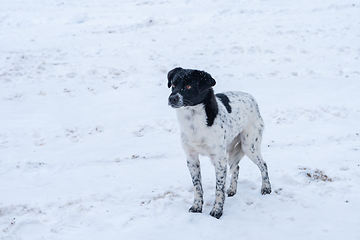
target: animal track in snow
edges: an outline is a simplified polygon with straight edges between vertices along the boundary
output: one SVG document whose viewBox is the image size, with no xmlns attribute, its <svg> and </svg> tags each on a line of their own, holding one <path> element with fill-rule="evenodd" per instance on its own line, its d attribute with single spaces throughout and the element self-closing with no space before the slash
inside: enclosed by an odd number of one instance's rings
<svg viewBox="0 0 360 240">
<path fill-rule="evenodd" d="M 4 149 L 8 147 L 8 139 L 7 141 L 8 136 L 5 134 L 0 134 L 0 149 Z"/>
<path fill-rule="evenodd" d="M 274 120 L 276 124 L 288 124 L 293 123 L 300 120 L 304 120 L 311 121 L 320 120 L 326 118 L 335 118 L 333 117 L 342 118 L 346 118 L 352 113 L 344 107 L 326 106 L 328 107 L 321 107 L 308 109 L 304 108 L 284 109 L 281 110 L 277 109 L 271 114 L 272 119 Z"/>
</svg>

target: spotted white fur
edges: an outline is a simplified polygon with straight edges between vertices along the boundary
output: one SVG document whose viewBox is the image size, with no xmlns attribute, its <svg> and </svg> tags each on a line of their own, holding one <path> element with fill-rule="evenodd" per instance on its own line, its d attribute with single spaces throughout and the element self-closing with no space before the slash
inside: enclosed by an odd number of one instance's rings
<svg viewBox="0 0 360 240">
<path fill-rule="evenodd" d="M 207 126 L 205 109 L 203 104 L 181 107 L 176 110 L 181 132 L 181 139 L 182 145 L 187 157 L 187 163 L 192 179 L 195 188 L 194 203 L 190 210 L 192 212 L 201 212 L 203 204 L 203 192 L 200 169 L 199 154 L 207 156 L 210 158 L 215 167 L 216 177 L 216 196 L 214 205 L 210 214 L 217 218 L 221 217 L 223 210 L 225 195 L 225 187 L 227 167 L 227 162 L 230 166 L 231 180 L 230 186 L 227 192 L 228 196 L 233 196 L 236 192 L 239 169 L 238 163 L 245 154 L 259 167 L 262 177 L 262 183 L 261 194 L 267 194 L 271 192 L 271 188 L 266 164 L 263 159 L 261 153 L 261 141 L 264 125 L 256 102 L 252 96 L 246 93 L 240 92 L 226 92 L 225 95 L 229 98 L 232 111 L 230 114 L 217 96 L 216 98 L 218 109 L 218 113 L 211 127 Z"/>
</svg>

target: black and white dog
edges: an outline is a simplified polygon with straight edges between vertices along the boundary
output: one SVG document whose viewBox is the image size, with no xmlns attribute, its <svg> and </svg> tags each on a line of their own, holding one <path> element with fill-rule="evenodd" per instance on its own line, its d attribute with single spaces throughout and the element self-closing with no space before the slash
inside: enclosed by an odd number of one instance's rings
<svg viewBox="0 0 360 240">
<path fill-rule="evenodd" d="M 216 83 L 210 74 L 203 71 L 187 69 L 183 69 L 179 67 L 172 70 L 168 74 L 168 86 L 172 91 L 168 99 L 168 103 L 171 107 L 176 108 L 177 115 L 180 126 L 182 146 L 187 156 L 187 163 L 195 190 L 193 206 L 188 210 L 191 212 L 202 212 L 203 202 L 203 192 L 200 169 L 199 154 L 204 155 L 209 157 L 215 167 L 216 179 L 216 184 L 215 201 L 212 209 L 210 215 L 216 218 L 220 218 L 223 213 L 223 208 L 225 197 L 225 187 L 227 171 L 227 163 L 230 165 L 231 182 L 227 192 L 229 197 L 236 194 L 239 169 L 238 165 L 242 157 L 246 155 L 257 165 L 261 172 L 262 180 L 261 194 L 270 194 L 271 190 L 268 174 L 267 166 L 262 157 L 261 152 L 261 143 L 264 124 L 257 103 L 251 95 L 241 92 L 230 92 L 215 94 L 212 88 Z"/>
</svg>

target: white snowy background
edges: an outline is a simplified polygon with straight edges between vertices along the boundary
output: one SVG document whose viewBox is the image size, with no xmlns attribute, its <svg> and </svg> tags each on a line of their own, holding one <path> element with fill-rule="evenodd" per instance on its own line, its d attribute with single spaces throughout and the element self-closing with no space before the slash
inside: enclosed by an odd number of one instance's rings
<svg viewBox="0 0 360 240">
<path fill-rule="evenodd" d="M 360 2 L 356 0 L 211 0 L 158 0 L 154 1 L 138 0 L 1 0 L 0 9 L 0 240 L 59 239 L 259 239 L 284 240 L 309 239 L 360 239 Z M 223 217 L 219 220 L 208 216 L 214 199 L 215 175 L 209 159 L 201 158 L 205 203 L 202 215 L 187 213 L 193 198 L 193 188 L 180 142 L 179 129 L 174 110 L 167 106 L 167 72 L 176 66 L 206 70 L 218 81 L 214 91 L 238 90 L 250 93 L 257 99 L 266 125 L 263 142 L 263 155 L 268 165 L 273 192 L 265 196 L 260 195 L 261 179 L 258 168 L 246 157 L 241 161 L 238 193 L 232 198 L 226 198 Z"/>
</svg>

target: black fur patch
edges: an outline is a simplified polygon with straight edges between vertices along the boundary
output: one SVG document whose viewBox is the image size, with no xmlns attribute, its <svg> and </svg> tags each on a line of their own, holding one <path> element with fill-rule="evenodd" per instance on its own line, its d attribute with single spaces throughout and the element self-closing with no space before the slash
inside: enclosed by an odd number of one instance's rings
<svg viewBox="0 0 360 240">
<path fill-rule="evenodd" d="M 205 110 L 207 117 L 207 126 L 211 127 L 213 124 L 216 117 L 218 113 L 218 106 L 215 97 L 213 89 L 212 88 L 208 90 L 209 92 L 209 93 L 205 100 L 204 99 Z"/>
<path fill-rule="evenodd" d="M 219 98 L 226 108 L 229 114 L 230 113 L 232 112 L 232 109 L 229 103 L 230 103 L 230 101 L 228 97 L 225 94 L 221 93 L 217 93 L 219 94 L 214 95 Z"/>
</svg>

